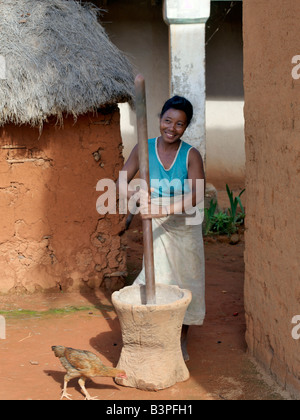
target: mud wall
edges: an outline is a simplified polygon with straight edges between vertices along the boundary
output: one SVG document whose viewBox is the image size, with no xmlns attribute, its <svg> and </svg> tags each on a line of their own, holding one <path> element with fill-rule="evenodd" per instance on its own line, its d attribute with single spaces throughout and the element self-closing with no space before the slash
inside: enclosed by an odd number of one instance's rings
<svg viewBox="0 0 300 420">
<path fill-rule="evenodd" d="M 292 76 L 292 57 L 299 54 L 299 34 L 300 4 L 293 0 L 278 1 L 274 0 L 244 0 L 244 72 L 245 106 L 246 162 L 246 182 L 247 200 L 246 204 L 245 305 L 247 324 L 246 338 L 250 353 L 296 398 L 300 397 L 300 341 L 292 337 L 292 318 L 300 313 L 299 244 L 300 232 L 299 225 L 300 113 L 299 95 L 300 91 L 300 80 L 295 80 Z"/>
<path fill-rule="evenodd" d="M 65 118 L 63 128 L 59 128 L 54 121 L 45 124 L 41 138 L 37 129 L 26 127 L 6 126 L 0 129 L 0 293 L 33 292 L 40 290 L 69 290 L 99 287 L 118 289 L 123 278 L 117 277 L 106 277 L 117 272 L 124 272 L 126 268 L 126 258 L 119 234 L 124 226 L 124 220 L 117 215 L 100 216 L 96 210 L 96 201 L 101 193 L 96 191 L 97 182 L 102 178 L 116 179 L 123 163 L 118 109 L 105 114 L 80 116 L 75 124 L 72 117 Z"/>
</svg>

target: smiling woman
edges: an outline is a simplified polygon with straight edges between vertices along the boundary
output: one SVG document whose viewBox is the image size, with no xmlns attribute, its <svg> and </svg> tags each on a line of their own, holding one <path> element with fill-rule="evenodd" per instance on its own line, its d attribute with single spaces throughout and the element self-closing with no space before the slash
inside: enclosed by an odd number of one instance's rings
<svg viewBox="0 0 300 420">
<path fill-rule="evenodd" d="M 160 127 L 162 138 L 166 143 L 170 144 L 174 144 L 176 149 L 178 148 L 178 144 L 174 143 L 180 139 L 187 127 L 187 117 L 184 111 L 174 109 L 170 109 L 164 113 L 160 123 Z"/>
<path fill-rule="evenodd" d="M 165 103 L 160 114 L 160 136 L 148 141 L 150 179 L 151 187 L 151 199 L 148 199 L 148 192 L 139 191 L 140 198 L 140 213 L 143 219 L 152 219 L 154 259 L 155 269 L 155 281 L 162 284 L 175 285 L 192 292 L 192 301 L 187 310 L 182 331 L 182 347 L 185 360 L 189 359 L 186 347 L 186 336 L 188 325 L 202 325 L 205 314 L 204 285 L 204 258 L 201 221 L 196 223 L 190 223 L 191 209 L 197 215 L 198 207 L 203 200 L 205 179 L 202 157 L 196 148 L 181 140 L 193 117 L 193 106 L 186 98 L 175 96 Z M 135 177 L 139 169 L 138 146 L 135 146 L 122 171 L 127 173 L 128 184 L 124 187 L 120 178 L 118 184 L 120 196 L 131 196 L 135 193 L 129 188 L 131 180 Z M 134 284 L 145 284 L 145 273 L 144 268 L 136 279 Z"/>
</svg>

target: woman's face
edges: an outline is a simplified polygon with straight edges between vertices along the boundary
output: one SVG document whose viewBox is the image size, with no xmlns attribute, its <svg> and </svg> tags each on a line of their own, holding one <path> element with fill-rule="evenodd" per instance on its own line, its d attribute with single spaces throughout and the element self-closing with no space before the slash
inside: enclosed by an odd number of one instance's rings
<svg viewBox="0 0 300 420">
<path fill-rule="evenodd" d="M 187 117 L 184 111 L 178 110 L 171 108 L 163 114 L 160 120 L 160 129 L 161 135 L 164 141 L 168 143 L 173 143 L 179 140 L 184 133 L 187 127 Z"/>
</svg>

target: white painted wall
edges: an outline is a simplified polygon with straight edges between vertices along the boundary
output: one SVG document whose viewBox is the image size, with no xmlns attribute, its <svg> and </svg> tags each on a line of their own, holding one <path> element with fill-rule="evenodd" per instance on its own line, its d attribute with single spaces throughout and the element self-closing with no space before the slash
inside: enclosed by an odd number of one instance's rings
<svg viewBox="0 0 300 420">
<path fill-rule="evenodd" d="M 199 150 L 204 160 L 206 153 L 205 128 L 205 27 L 205 23 L 197 24 L 170 24 L 170 52 L 171 96 L 176 95 L 180 95 L 186 97 L 193 104 L 194 110 L 194 118 L 189 128 L 186 132 L 185 139 L 191 144 Z"/>
<path fill-rule="evenodd" d="M 244 105 L 244 100 L 233 100 L 229 101 L 223 100 L 212 100 L 207 99 L 206 104 L 206 166 L 208 173 L 213 176 L 218 188 L 225 187 L 227 182 L 233 188 L 242 188 L 244 184 L 245 170 L 244 126 L 244 117 L 243 113 Z"/>
</svg>

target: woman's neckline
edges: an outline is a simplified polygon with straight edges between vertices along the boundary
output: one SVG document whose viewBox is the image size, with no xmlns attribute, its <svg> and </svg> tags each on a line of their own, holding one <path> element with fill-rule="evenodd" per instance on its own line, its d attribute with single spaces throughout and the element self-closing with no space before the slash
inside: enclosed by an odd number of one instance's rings
<svg viewBox="0 0 300 420">
<path fill-rule="evenodd" d="M 182 140 L 180 140 L 180 144 L 177 151 L 173 161 L 170 167 L 168 168 L 165 167 L 162 162 L 159 155 L 158 150 L 158 138 L 160 137 L 156 137 L 155 142 L 155 147 L 156 153 L 158 160 L 164 169 L 166 171 L 170 171 L 174 165 L 177 159 L 179 153 L 182 146 Z"/>
</svg>

